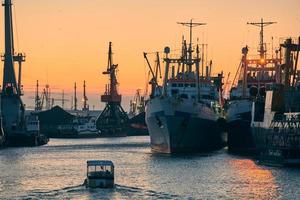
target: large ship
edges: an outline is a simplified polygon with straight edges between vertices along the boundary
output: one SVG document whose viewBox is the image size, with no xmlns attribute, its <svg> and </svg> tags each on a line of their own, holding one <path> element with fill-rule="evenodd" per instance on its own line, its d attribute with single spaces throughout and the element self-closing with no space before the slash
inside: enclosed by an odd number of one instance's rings
<svg viewBox="0 0 300 200">
<path fill-rule="evenodd" d="M 189 45 L 183 40 L 181 57 L 171 57 L 169 46 L 164 49 L 165 56 L 164 60 L 165 64 L 165 68 L 162 87 L 160 86 L 153 70 L 149 64 L 149 68 L 153 77 L 150 82 L 152 86 L 152 92 L 149 99 L 146 104 L 146 121 L 150 136 L 152 151 L 160 153 L 198 152 L 220 148 L 224 143 L 221 127 L 219 122 L 222 121 L 222 109 L 219 103 L 219 93 L 221 93 L 222 81 L 222 73 L 215 77 L 211 76 L 211 67 L 206 67 L 206 75 L 202 66 L 201 75 L 200 72 L 200 54 L 199 45 L 192 46 L 192 27 L 206 24 L 202 23 L 195 23 L 191 21 L 187 23 L 179 23 L 190 28 L 190 40 Z"/>
<path fill-rule="evenodd" d="M 1 98 L 1 108 L 3 123 L 3 128 L 5 135 L 6 140 L 5 144 L 9 146 L 33 146 L 40 145 L 44 144 L 48 142 L 48 138 L 44 135 L 40 134 L 39 129 L 39 121 L 34 115 L 30 115 L 25 118 L 25 106 L 22 100 L 21 96 L 23 95 L 22 88 L 21 80 L 22 64 L 25 60 L 25 55 L 21 53 L 15 53 L 14 50 L 13 29 L 12 12 L 12 4 L 11 0 L 5 0 L 3 4 L 4 8 L 5 18 L 5 52 L 2 57 L 2 61 L 4 61 L 3 80 L 2 88 L 0 96 Z M 15 62 L 19 63 L 18 64 L 18 80 L 16 79 L 15 66 Z"/>
<path fill-rule="evenodd" d="M 280 78 L 280 67 L 281 59 L 278 49 L 274 53 L 268 54 L 267 50 L 267 46 L 264 40 L 264 27 L 272 24 L 276 22 L 264 22 L 262 18 L 260 23 L 248 23 L 248 24 L 260 27 L 260 41 L 258 51 L 259 55 L 249 55 L 249 48 L 247 46 L 242 49 L 242 58 L 233 82 L 233 85 L 230 91 L 230 97 L 226 104 L 226 115 L 228 139 L 228 150 L 235 153 L 242 153 L 251 154 L 256 153 L 253 138 L 251 134 L 250 124 L 251 122 L 251 115 L 252 101 L 258 94 L 261 96 L 265 96 L 265 91 L 266 85 L 279 82 Z"/>
<path fill-rule="evenodd" d="M 285 41 L 281 46 L 284 52 L 284 63 L 281 67 L 282 71 L 281 83 L 269 85 L 266 92 L 266 97 L 264 98 L 257 96 L 253 104 L 251 128 L 255 144 L 259 152 L 260 160 L 261 161 L 267 164 L 284 165 L 295 165 L 300 166 L 300 70 L 297 70 L 297 66 L 300 48 L 300 36 L 297 43 L 290 38 L 285 40 Z"/>
</svg>

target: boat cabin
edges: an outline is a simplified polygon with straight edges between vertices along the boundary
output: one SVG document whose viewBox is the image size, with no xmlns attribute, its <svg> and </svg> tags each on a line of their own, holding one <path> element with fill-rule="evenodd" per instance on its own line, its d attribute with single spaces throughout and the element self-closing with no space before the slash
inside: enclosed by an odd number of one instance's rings
<svg viewBox="0 0 300 200">
<path fill-rule="evenodd" d="M 91 161 L 87 161 L 87 177 L 86 182 L 85 180 L 86 187 L 97 188 L 110 188 L 114 187 L 114 165 L 112 161 L 104 160 L 89 160 Z"/>
</svg>

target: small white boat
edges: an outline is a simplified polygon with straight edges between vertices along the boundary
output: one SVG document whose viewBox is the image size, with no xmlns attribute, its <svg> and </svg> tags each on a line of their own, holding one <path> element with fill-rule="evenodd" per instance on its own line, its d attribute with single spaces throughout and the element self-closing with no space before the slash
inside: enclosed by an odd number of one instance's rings
<svg viewBox="0 0 300 200">
<path fill-rule="evenodd" d="M 85 181 L 85 183 L 86 187 L 95 188 L 113 188 L 114 186 L 114 165 L 112 161 L 104 160 L 89 160 L 91 161 L 87 161 L 87 177 Z"/>
</svg>

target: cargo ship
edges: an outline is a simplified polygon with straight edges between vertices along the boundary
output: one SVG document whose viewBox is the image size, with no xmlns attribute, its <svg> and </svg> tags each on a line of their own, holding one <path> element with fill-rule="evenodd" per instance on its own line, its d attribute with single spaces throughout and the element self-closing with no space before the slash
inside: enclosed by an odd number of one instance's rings
<svg viewBox="0 0 300 200">
<path fill-rule="evenodd" d="M 264 22 L 262 18 L 260 23 L 248 23 L 248 24 L 260 27 L 260 41 L 258 51 L 259 55 L 249 55 L 249 46 L 242 48 L 242 58 L 235 76 L 233 82 L 230 92 L 230 95 L 225 107 L 226 109 L 227 132 L 228 136 L 228 150 L 233 153 L 252 154 L 256 154 L 256 151 L 250 127 L 251 121 L 252 100 L 258 95 L 264 97 L 265 93 L 266 85 L 280 82 L 280 71 L 281 57 L 277 48 L 274 55 L 273 48 L 271 55 L 267 50 L 267 46 L 264 40 L 264 27 L 272 24 L 276 22 Z"/>
<path fill-rule="evenodd" d="M 146 122 L 150 136 L 150 141 L 152 152 L 163 153 L 200 152 L 218 149 L 224 145 L 225 139 L 222 134 L 222 127 L 220 126 L 222 119 L 222 109 L 219 100 L 222 84 L 222 73 L 215 76 L 211 76 L 211 66 L 206 68 L 206 75 L 202 66 L 201 75 L 200 72 L 200 52 L 199 45 L 192 46 L 192 28 L 201 25 L 205 25 L 205 23 L 195 23 L 192 21 L 185 23 L 179 23 L 190 28 L 190 39 L 189 46 L 183 38 L 182 47 L 182 54 L 178 57 L 171 57 L 169 46 L 164 49 L 165 56 L 164 60 L 165 64 L 165 68 L 163 80 L 163 84 L 159 86 L 158 79 L 151 66 L 148 64 L 153 78 L 150 82 L 152 86 L 152 91 L 149 99 L 146 104 Z"/>
<path fill-rule="evenodd" d="M 251 127 L 255 145 L 259 153 L 259 159 L 262 163 L 276 165 L 300 166 L 300 70 L 297 69 L 298 60 L 300 48 L 300 36 L 298 39 L 298 44 L 290 38 L 286 39 L 284 43 L 281 44 L 281 48 L 284 53 L 284 63 L 281 67 L 282 71 L 282 76 L 281 83 L 269 85 L 266 92 L 266 97 L 264 98 L 257 96 L 253 104 L 252 111 L 252 118 Z"/>
</svg>

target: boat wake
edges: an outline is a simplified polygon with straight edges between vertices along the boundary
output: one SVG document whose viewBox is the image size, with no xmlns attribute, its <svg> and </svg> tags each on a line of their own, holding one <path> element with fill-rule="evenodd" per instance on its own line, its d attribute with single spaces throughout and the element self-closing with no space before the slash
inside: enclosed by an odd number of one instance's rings
<svg viewBox="0 0 300 200">
<path fill-rule="evenodd" d="M 84 199 L 98 199 L 101 195 L 101 199 L 193 199 L 193 198 L 170 193 L 155 191 L 150 189 L 138 188 L 140 187 L 127 186 L 116 184 L 114 188 L 110 189 L 93 188 L 93 189 L 84 187 L 84 183 L 80 185 L 66 187 L 49 191 L 33 190 L 31 194 L 24 196 L 19 197 L 19 199 L 71 199 L 75 198 Z"/>
</svg>

